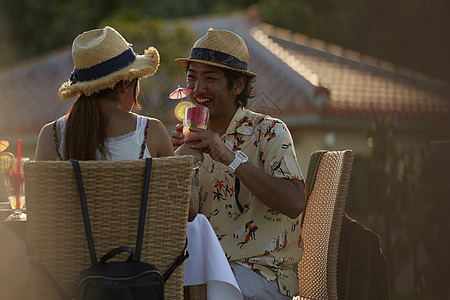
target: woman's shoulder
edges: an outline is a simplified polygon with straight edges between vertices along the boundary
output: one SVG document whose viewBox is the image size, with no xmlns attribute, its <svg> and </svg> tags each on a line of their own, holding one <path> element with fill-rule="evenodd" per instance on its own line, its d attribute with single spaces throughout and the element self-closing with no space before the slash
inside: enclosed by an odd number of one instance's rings
<svg viewBox="0 0 450 300">
<path fill-rule="evenodd" d="M 143 126 L 145 127 L 148 122 L 148 128 L 151 129 L 156 129 L 161 128 L 161 126 L 165 127 L 161 120 L 152 117 L 141 115 L 136 114 L 136 115 L 138 126 Z"/>
<path fill-rule="evenodd" d="M 163 122 L 160 120 L 156 118 L 148 117 L 147 117 L 149 125 L 150 127 L 150 125 L 157 126 L 164 126 Z"/>
<path fill-rule="evenodd" d="M 39 135 L 40 138 L 45 138 L 43 137 L 49 138 L 47 137 L 53 136 L 54 129 L 55 123 L 57 121 L 53 121 L 44 125 L 41 129 Z"/>
<path fill-rule="evenodd" d="M 152 117 L 144 116 L 139 116 L 145 121 L 144 126 L 148 123 L 147 140 L 147 145 L 152 157 L 158 157 L 169 156 L 173 155 L 173 148 L 170 140 L 168 131 L 166 127 L 161 120 Z"/>
<path fill-rule="evenodd" d="M 35 159 L 38 160 L 56 160 L 55 143 L 55 134 L 57 134 L 57 130 L 56 122 L 60 119 L 57 119 L 46 124 L 42 127 L 39 134 L 36 148 Z"/>
<path fill-rule="evenodd" d="M 42 127 L 40 131 L 39 136 L 54 136 L 55 132 L 58 132 L 58 125 L 65 122 L 65 120 L 66 116 L 63 116 L 46 124 Z"/>
</svg>

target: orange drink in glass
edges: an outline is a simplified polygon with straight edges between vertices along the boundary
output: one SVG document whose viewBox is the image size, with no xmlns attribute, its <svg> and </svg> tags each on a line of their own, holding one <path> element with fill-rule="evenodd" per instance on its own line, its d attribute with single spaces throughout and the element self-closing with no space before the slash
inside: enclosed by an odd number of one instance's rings
<svg viewBox="0 0 450 300">
<path fill-rule="evenodd" d="M 189 129 L 192 128 L 198 128 L 207 129 L 207 125 L 209 117 L 209 109 L 205 106 L 196 105 L 192 106 L 186 108 L 185 112 L 185 116 L 183 122 L 183 131 L 184 139 L 186 139 L 193 134 Z"/>
</svg>

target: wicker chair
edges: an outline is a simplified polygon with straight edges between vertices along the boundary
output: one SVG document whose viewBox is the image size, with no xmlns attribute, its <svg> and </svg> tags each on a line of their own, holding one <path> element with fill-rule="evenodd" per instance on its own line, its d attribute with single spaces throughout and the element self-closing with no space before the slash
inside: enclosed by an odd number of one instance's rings
<svg viewBox="0 0 450 300">
<path fill-rule="evenodd" d="M 307 185 L 307 202 L 302 222 L 302 232 L 304 244 L 304 251 L 303 256 L 298 265 L 298 272 L 300 295 L 293 299 L 337 299 L 337 258 L 341 225 L 352 167 L 354 153 L 350 150 L 342 151 L 315 151 L 311 157 L 306 181 Z"/>
<path fill-rule="evenodd" d="M 187 286 L 185 287 L 184 296 L 184 300 L 206 300 L 207 298 L 207 285 L 205 284 L 201 284 L 197 285 L 191 286 Z"/>
<path fill-rule="evenodd" d="M 70 295 L 74 295 L 79 274 L 81 270 L 90 266 L 89 253 L 85 236 L 76 179 L 70 161 L 62 162 L 30 162 L 25 167 L 25 181 L 27 192 L 27 205 L 28 217 L 26 233 L 29 255 L 33 255 L 44 265 L 57 281 Z M 125 161 L 81 161 L 80 163 L 97 255 L 100 257 L 110 250 L 123 245 L 133 247 L 135 245 L 144 176 L 145 160 L 127 160 Z M 184 248 L 186 240 L 186 231 L 193 160 L 192 156 L 157 158 L 153 160 L 141 261 L 154 264 L 164 273 Z M 29 292 L 30 299 L 59 299 L 59 295 L 46 278 L 35 267 L 30 267 Z M 165 286 L 165 299 L 183 299 L 183 264 L 172 275 Z"/>
</svg>

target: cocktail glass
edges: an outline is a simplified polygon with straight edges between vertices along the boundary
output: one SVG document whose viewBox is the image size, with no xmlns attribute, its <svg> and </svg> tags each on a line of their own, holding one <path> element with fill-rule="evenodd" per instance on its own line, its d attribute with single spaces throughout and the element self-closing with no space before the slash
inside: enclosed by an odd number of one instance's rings
<svg viewBox="0 0 450 300">
<path fill-rule="evenodd" d="M 26 157 L 22 157 L 19 166 L 17 163 L 17 157 L 15 160 L 15 167 L 11 170 L 4 173 L 6 193 L 12 209 L 13 209 L 13 213 L 6 218 L 5 221 L 25 221 L 27 217 L 23 211 L 25 204 L 25 192 L 23 166 L 30 159 Z"/>
<path fill-rule="evenodd" d="M 207 125 L 209 117 L 209 109 L 205 106 L 195 105 L 197 106 L 191 106 L 186 108 L 185 113 L 185 117 L 183 121 L 183 131 L 184 139 L 186 139 L 194 133 L 189 130 L 191 128 L 198 128 L 207 129 Z"/>
</svg>

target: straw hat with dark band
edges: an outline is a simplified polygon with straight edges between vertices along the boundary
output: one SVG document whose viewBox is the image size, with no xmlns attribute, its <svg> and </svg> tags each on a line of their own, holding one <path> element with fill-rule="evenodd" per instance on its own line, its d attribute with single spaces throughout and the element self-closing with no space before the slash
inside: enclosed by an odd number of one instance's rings
<svg viewBox="0 0 450 300">
<path fill-rule="evenodd" d="M 197 62 L 224 68 L 240 72 L 255 78 L 257 75 L 247 70 L 248 68 L 249 55 L 247 47 L 243 39 L 233 32 L 225 30 L 215 30 L 210 28 L 205 35 L 195 42 L 189 58 L 181 58 L 175 59 L 175 62 L 182 67 L 186 68 L 189 62 Z"/>
<path fill-rule="evenodd" d="M 154 74 L 157 70 L 160 62 L 159 53 L 153 46 L 144 51 L 144 55 L 137 55 L 133 50 L 130 44 L 113 28 L 106 26 L 105 28 L 88 31 L 77 36 L 73 42 L 72 49 L 72 56 L 74 64 L 74 69 L 69 80 L 63 83 L 59 90 L 59 95 L 62 100 L 68 100 L 80 94 L 88 96 L 94 93 L 109 88 L 113 88 L 120 80 L 130 81 L 136 78 L 141 79 Z"/>
</svg>

